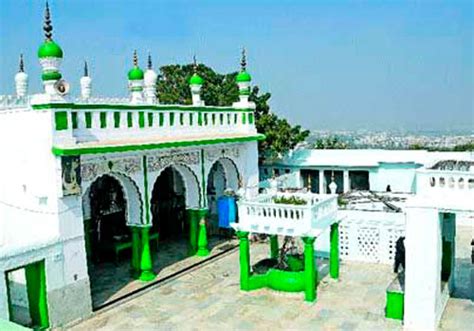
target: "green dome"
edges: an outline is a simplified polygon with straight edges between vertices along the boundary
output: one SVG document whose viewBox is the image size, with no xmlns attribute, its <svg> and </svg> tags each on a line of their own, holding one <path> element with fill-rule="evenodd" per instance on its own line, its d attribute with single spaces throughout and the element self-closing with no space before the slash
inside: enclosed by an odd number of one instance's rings
<svg viewBox="0 0 474 331">
<path fill-rule="evenodd" d="M 53 57 L 56 58 L 63 58 L 63 52 L 59 45 L 54 42 L 55 41 L 49 40 L 47 41 L 46 41 L 39 47 L 38 52 L 38 57 L 41 58 Z"/>
<path fill-rule="evenodd" d="M 189 80 L 189 84 L 192 85 L 202 85 L 204 81 L 197 73 L 194 73 Z"/>
<path fill-rule="evenodd" d="M 241 71 L 236 77 L 236 82 L 250 82 L 251 80 L 251 76 L 245 71 Z"/>
<path fill-rule="evenodd" d="M 128 73 L 128 79 L 131 80 L 141 80 L 144 78 L 144 74 L 142 70 L 138 67 L 133 67 Z"/>
</svg>

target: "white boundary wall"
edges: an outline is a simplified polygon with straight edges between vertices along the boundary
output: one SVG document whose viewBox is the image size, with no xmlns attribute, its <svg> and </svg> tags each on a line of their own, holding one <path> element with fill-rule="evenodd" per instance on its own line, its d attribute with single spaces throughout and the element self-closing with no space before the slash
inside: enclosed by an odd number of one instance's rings
<svg viewBox="0 0 474 331">
<path fill-rule="evenodd" d="M 398 238 L 405 235 L 405 213 L 393 213 L 383 212 L 346 210 L 338 212 L 338 217 L 344 219 L 340 224 L 339 229 L 339 238 L 340 256 L 341 260 L 388 264 L 393 264 L 395 252 L 395 244 Z"/>
</svg>

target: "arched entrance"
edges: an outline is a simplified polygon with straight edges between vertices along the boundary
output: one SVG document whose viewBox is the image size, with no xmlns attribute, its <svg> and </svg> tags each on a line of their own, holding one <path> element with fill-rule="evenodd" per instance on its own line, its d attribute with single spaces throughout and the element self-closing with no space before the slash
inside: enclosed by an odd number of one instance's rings
<svg viewBox="0 0 474 331">
<path fill-rule="evenodd" d="M 139 191 L 133 180 L 126 176 L 118 173 L 107 173 L 97 178 L 84 188 L 82 199 L 84 227 L 84 234 L 93 307 L 98 307 L 115 297 L 126 284 L 131 281 L 130 266 L 136 277 L 139 268 L 138 262 L 130 263 L 137 260 L 139 243 L 138 234 L 134 225 L 142 224 L 142 204 Z"/>
<path fill-rule="evenodd" d="M 176 239 L 181 237 L 187 233 L 186 220 L 186 187 L 182 175 L 174 167 L 170 166 L 162 171 L 154 183 L 151 200 L 151 208 L 153 228 L 160 234 L 160 241 L 165 241 L 171 239 Z"/>
<path fill-rule="evenodd" d="M 240 175 L 234 162 L 227 158 L 220 158 L 213 164 L 208 174 L 207 181 L 207 203 L 209 211 L 209 222 L 210 234 L 214 234 L 219 233 L 218 222 L 218 212 L 217 203 L 219 198 L 224 195 L 227 190 L 235 192 L 239 189 Z"/>
<path fill-rule="evenodd" d="M 109 261 L 113 259 L 113 244 L 118 240 L 129 235 L 129 230 L 126 225 L 127 221 L 127 217 L 126 202 L 123 187 L 117 179 L 108 175 L 103 175 L 94 181 L 87 192 L 84 198 L 89 201 L 90 213 L 90 219 L 86 219 L 86 242 L 89 247 L 87 247 L 88 259 L 94 263 L 98 263 L 102 261 Z"/>
</svg>

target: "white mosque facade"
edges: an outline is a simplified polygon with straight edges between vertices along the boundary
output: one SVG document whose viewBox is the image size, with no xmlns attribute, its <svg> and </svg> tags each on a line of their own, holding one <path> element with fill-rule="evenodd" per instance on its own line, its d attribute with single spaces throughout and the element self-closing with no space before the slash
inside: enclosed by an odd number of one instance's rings
<svg viewBox="0 0 474 331">
<path fill-rule="evenodd" d="M 236 78 L 241 100 L 227 107 L 206 106 L 199 96 L 204 81 L 196 71 L 189 81 L 193 105 L 161 105 L 156 95 L 157 74 L 153 70 L 150 58 L 146 72 L 140 69 L 136 52 L 132 68 L 128 73 L 129 97 L 123 99 L 95 98 L 86 63 L 84 75 L 80 80 L 81 96 L 75 100 L 68 95 L 69 86 L 59 71 L 64 52 L 52 38 L 51 20 L 47 8 L 45 22 L 45 40 L 37 52 L 42 69 L 43 93 L 28 94 L 28 78 L 21 58 L 19 73 L 15 76 L 16 96 L 0 96 L 0 153 L 2 160 L 0 167 L 0 319 L 11 320 L 16 306 L 28 305 L 33 325 L 44 327 L 60 325 L 91 315 L 92 309 L 88 260 L 95 249 L 110 244 L 117 254 L 123 249 L 131 251 L 131 268 L 135 277 L 143 281 L 155 279 L 149 242 L 157 237 L 156 224 L 157 214 L 165 208 L 185 217 L 179 221 L 186 228 L 191 254 L 208 255 L 207 234 L 211 229 L 210 214 L 215 213 L 215 201 L 227 188 L 251 196 L 257 193 L 258 169 L 257 141 L 264 137 L 256 131 L 254 120 L 254 104 L 248 100 L 251 77 L 246 71 L 244 57 L 241 71 Z M 112 214 L 121 221 L 118 233 L 106 229 L 107 217 Z M 27 287 L 23 297 L 18 298 L 14 293 L 21 284 Z M 170 235 L 179 235 L 179 227 L 167 228 Z M 158 206 L 165 198 L 169 202 L 167 206 Z M 25 270 L 21 276 L 14 276 L 16 270 Z M 169 192 L 166 197 L 163 192 L 165 185 Z"/>
</svg>

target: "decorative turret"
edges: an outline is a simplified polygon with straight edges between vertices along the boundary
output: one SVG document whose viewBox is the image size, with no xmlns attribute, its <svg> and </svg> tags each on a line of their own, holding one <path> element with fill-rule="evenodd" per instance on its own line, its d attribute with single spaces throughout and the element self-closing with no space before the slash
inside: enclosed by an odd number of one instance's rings
<svg viewBox="0 0 474 331">
<path fill-rule="evenodd" d="M 156 94 L 156 89 L 157 77 L 158 77 L 156 73 L 152 68 L 152 61 L 151 56 L 152 55 L 148 54 L 148 61 L 147 70 L 145 71 L 144 78 L 144 91 L 146 102 L 150 104 L 155 104 L 158 102 Z"/>
<path fill-rule="evenodd" d="M 23 54 L 20 54 L 19 65 L 19 70 L 17 74 L 15 76 L 16 94 L 18 98 L 23 98 L 27 96 L 28 90 L 28 76 L 24 71 L 24 67 Z"/>
<path fill-rule="evenodd" d="M 192 102 L 193 106 L 203 106 L 204 104 L 200 97 L 200 93 L 204 80 L 198 75 L 197 70 L 197 65 L 196 56 L 194 56 L 193 59 L 193 68 L 194 72 L 192 76 L 190 77 L 189 82 L 190 87 L 192 96 Z"/>
<path fill-rule="evenodd" d="M 138 57 L 135 49 L 133 56 L 133 67 L 128 73 L 129 88 L 131 93 L 131 103 L 143 103 L 143 83 L 144 75 L 143 70 L 139 68 L 138 63 Z"/>
<path fill-rule="evenodd" d="M 246 58 L 246 53 L 245 48 L 242 49 L 241 64 L 241 68 L 240 72 L 236 75 L 236 82 L 238 86 L 239 90 L 239 102 L 234 103 L 233 106 L 239 108 L 254 108 L 256 105 L 248 100 L 250 94 L 250 90 L 251 76 L 246 70 L 247 63 Z"/>
<path fill-rule="evenodd" d="M 44 22 L 43 28 L 45 36 L 45 40 L 38 50 L 38 56 L 42 69 L 42 78 L 45 90 L 45 93 L 51 96 L 58 96 L 66 92 L 61 90 L 59 94 L 55 87 L 55 83 L 62 78 L 59 68 L 63 57 L 63 52 L 59 45 L 52 40 L 52 32 L 53 28 L 51 22 L 51 17 L 48 2 L 46 2 Z"/>
<path fill-rule="evenodd" d="M 84 61 L 84 73 L 80 80 L 81 92 L 81 97 L 83 100 L 87 100 L 90 98 L 91 94 L 92 84 L 92 80 L 89 75 L 87 61 Z"/>
</svg>

